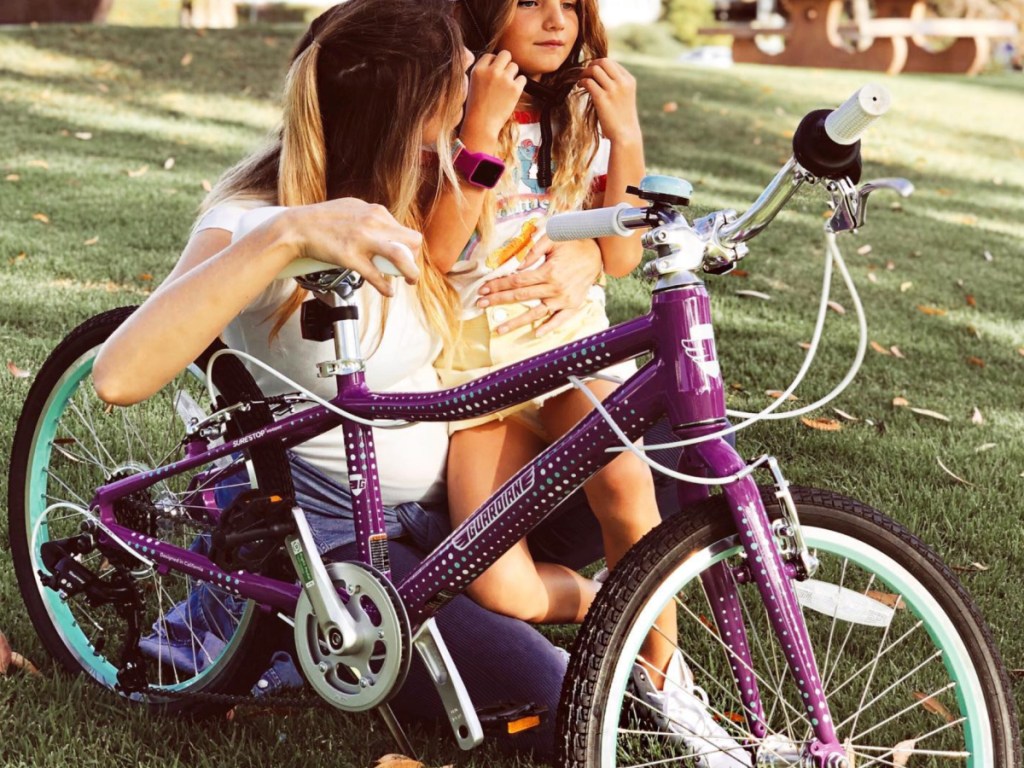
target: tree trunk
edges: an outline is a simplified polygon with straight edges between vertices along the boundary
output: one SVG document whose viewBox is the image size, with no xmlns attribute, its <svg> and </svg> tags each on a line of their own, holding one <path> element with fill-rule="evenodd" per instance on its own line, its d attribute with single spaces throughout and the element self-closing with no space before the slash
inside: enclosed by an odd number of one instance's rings
<svg viewBox="0 0 1024 768">
<path fill-rule="evenodd" d="M 195 28 L 231 28 L 237 26 L 237 16 L 235 0 L 183 0 L 181 17 L 182 25 Z"/>
</svg>

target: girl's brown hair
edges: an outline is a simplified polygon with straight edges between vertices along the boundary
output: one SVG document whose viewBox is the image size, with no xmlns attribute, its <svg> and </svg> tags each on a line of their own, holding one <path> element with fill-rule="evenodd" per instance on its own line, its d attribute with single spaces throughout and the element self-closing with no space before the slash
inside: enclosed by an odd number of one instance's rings
<svg viewBox="0 0 1024 768">
<path fill-rule="evenodd" d="M 551 114 L 555 127 L 552 155 L 555 167 L 551 188 L 553 210 L 570 210 L 581 206 L 588 194 L 588 170 L 598 147 L 598 124 L 596 112 L 585 90 L 576 89 L 562 102 L 555 105 Z M 513 19 L 517 6 L 517 0 L 462 0 L 457 6 L 457 15 L 468 46 L 475 51 L 498 52 L 498 42 Z M 606 58 L 608 50 L 607 35 L 599 17 L 597 0 L 577 0 L 576 11 L 579 21 L 578 37 L 573 48 L 573 54 L 580 53 L 584 61 Z M 577 81 L 582 70 L 572 54 L 557 72 L 543 76 L 541 83 L 556 90 Z M 501 150 L 506 163 L 512 163 L 517 136 L 516 123 L 510 119 L 500 135 Z M 493 216 L 486 216 L 481 221 L 493 220 Z"/>
<path fill-rule="evenodd" d="M 225 173 L 204 203 L 205 210 L 227 199 L 252 198 L 287 206 L 305 205 L 343 197 L 353 197 L 385 206 L 400 224 L 421 230 L 430 202 L 421 200 L 423 135 L 426 122 L 440 116 L 441 137 L 450 136 L 461 115 L 464 76 L 462 39 L 448 0 L 350 0 L 332 7 L 315 20 L 297 45 L 285 82 L 283 125 L 270 144 Z M 434 331 L 447 340 L 457 323 L 457 298 L 423 252 L 419 262 L 421 277 L 416 287 L 427 320 Z M 273 337 L 306 297 L 300 288 L 274 313 Z M 454 180 L 450 151 L 442 137 L 437 155 L 442 175 Z"/>
</svg>

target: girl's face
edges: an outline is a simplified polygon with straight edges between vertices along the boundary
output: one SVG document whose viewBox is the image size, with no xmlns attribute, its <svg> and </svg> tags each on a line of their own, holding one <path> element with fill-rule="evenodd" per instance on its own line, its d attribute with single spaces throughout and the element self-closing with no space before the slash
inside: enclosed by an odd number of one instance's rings
<svg viewBox="0 0 1024 768">
<path fill-rule="evenodd" d="M 527 77 L 537 80 L 543 75 L 557 71 L 569 56 L 579 33 L 578 0 L 513 0 L 516 6 L 512 19 L 499 38 L 498 48 L 509 51 L 513 60 Z"/>
<path fill-rule="evenodd" d="M 439 136 L 446 111 L 446 105 L 441 104 L 424 126 L 422 141 L 424 145 L 434 145 L 440 137 Z M 469 72 L 474 62 L 474 56 L 468 48 L 463 47 L 463 67 L 464 73 L 461 83 L 461 88 L 457 97 L 463 105 L 468 94 Z"/>
</svg>

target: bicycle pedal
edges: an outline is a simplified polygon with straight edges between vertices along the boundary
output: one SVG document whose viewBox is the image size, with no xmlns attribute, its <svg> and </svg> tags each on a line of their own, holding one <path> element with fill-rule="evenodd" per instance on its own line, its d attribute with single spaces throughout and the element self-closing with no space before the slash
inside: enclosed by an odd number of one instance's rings
<svg viewBox="0 0 1024 768">
<path fill-rule="evenodd" d="M 532 703 L 499 702 L 499 703 L 478 709 L 477 714 L 484 732 L 490 735 L 513 735 L 540 726 L 549 709 L 545 706 Z"/>
</svg>

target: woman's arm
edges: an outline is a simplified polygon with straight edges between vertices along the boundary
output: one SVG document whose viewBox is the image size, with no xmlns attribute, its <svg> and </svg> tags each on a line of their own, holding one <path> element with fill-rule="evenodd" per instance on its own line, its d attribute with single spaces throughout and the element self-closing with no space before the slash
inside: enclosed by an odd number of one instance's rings
<svg viewBox="0 0 1024 768">
<path fill-rule="evenodd" d="M 526 79 L 518 70 L 507 51 L 501 51 L 496 55 L 488 54 L 482 55 L 473 68 L 460 139 L 469 150 L 495 155 L 499 152 L 499 134 L 511 115 L 522 94 Z M 460 185 L 461 193 L 445 184 L 428 217 L 424 231 L 428 256 L 432 263 L 442 274 L 446 274 L 453 266 L 475 230 L 481 214 L 486 190 L 462 181 Z"/>
<path fill-rule="evenodd" d="M 636 86 L 634 78 L 619 64 L 609 59 L 601 59 L 593 62 L 586 68 L 580 82 L 590 95 L 596 109 L 601 129 L 611 146 L 605 194 L 601 203 L 605 206 L 613 206 L 623 202 L 636 206 L 644 205 L 642 200 L 625 192 L 627 185 L 638 185 L 645 172 L 643 144 L 636 104 Z M 642 255 L 639 232 L 627 238 L 611 237 L 599 239 L 605 272 L 615 278 L 629 274 L 640 262 Z"/>
<path fill-rule="evenodd" d="M 289 209 L 232 243 L 230 233 L 222 229 L 200 230 L 190 240 L 172 273 L 133 315 L 103 344 L 93 369 L 94 387 L 103 401 L 127 406 L 151 396 L 196 358 L 250 302 L 262 292 L 288 263 L 303 256 L 354 269 L 386 296 L 393 292 L 388 280 L 369 260 L 378 253 L 393 262 L 411 283 L 417 279 L 417 269 L 394 244 L 401 243 L 418 253 L 421 243 L 420 234 L 399 225 L 385 208 L 351 198 Z"/>
</svg>

